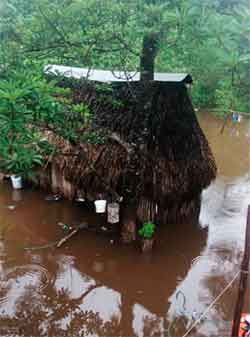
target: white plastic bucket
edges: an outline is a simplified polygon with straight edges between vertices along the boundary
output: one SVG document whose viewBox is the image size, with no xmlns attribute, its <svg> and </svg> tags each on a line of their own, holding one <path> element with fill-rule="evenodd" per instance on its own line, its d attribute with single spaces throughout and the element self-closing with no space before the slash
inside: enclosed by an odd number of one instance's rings
<svg viewBox="0 0 250 337">
<path fill-rule="evenodd" d="M 95 204 L 96 213 L 104 213 L 106 212 L 106 208 L 107 202 L 106 200 L 97 200 L 93 203 Z"/>
<path fill-rule="evenodd" d="M 10 179 L 11 178 L 12 185 L 14 189 L 21 189 L 23 187 L 22 182 L 22 178 L 21 176 L 11 175 Z"/>
</svg>

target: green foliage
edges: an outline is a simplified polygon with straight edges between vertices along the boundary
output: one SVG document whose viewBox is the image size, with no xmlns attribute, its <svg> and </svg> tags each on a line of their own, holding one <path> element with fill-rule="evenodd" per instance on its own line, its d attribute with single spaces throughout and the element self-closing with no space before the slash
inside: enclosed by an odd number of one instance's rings
<svg viewBox="0 0 250 337">
<path fill-rule="evenodd" d="M 249 0 L 234 1 L 216 0 L 173 0 L 169 1 L 153 0 L 130 0 L 126 1 L 110 0 L 74 0 L 70 1 L 66 0 L 2 0 L 0 6 L 0 72 L 4 73 L 15 66 L 20 69 L 25 62 L 30 62 L 42 64 L 55 63 L 70 65 L 117 70 L 139 70 L 142 41 L 145 34 L 154 34 L 157 38 L 159 50 L 156 60 L 156 70 L 170 72 L 188 72 L 193 74 L 195 80 L 192 93 L 195 104 L 200 107 L 225 107 L 230 106 L 236 110 L 242 109 L 250 111 L 249 95 L 248 88 L 250 84 L 249 68 L 250 54 L 250 32 L 249 25 L 250 17 Z M 57 119 L 57 123 L 61 133 L 73 139 L 72 131 L 72 121 L 68 122 L 71 126 L 66 130 L 60 127 L 60 114 L 54 110 L 55 115 L 51 114 L 52 120 Z M 47 103 L 51 109 L 50 102 L 40 104 L 36 115 L 47 116 Z M 230 92 L 234 97 L 232 104 Z M 83 116 L 83 120 L 89 117 Z"/>
<path fill-rule="evenodd" d="M 43 122 L 47 123 L 52 120 L 58 108 L 56 103 L 52 98 L 51 93 L 52 87 L 43 80 L 26 76 L 22 73 L 12 73 L 9 79 L 4 79 L 0 81 L 0 127 L 1 131 L 0 138 L 0 170 L 13 174 L 30 175 L 35 168 L 43 164 L 43 159 L 52 149 L 45 140 L 42 140 L 35 127 L 36 122 L 39 126 Z"/>
<path fill-rule="evenodd" d="M 250 84 L 250 31 L 249 27 L 250 13 L 248 0 L 229 1 L 223 0 L 170 0 L 130 0 L 126 1 L 110 0 L 32 0 L 1 0 L 0 6 L 0 169 L 10 173 L 29 174 L 42 164 L 46 156 L 55 151 L 37 130 L 52 130 L 71 142 L 85 141 L 94 144 L 104 144 L 107 138 L 99 132 L 89 132 L 93 116 L 88 106 L 84 104 L 73 104 L 69 90 L 58 88 L 55 82 L 45 78 L 43 72 L 44 65 L 56 63 L 68 65 L 115 70 L 139 70 L 143 38 L 148 35 L 154 36 L 157 42 L 156 71 L 192 73 L 194 80 L 194 85 L 191 91 L 195 105 L 199 107 L 213 107 L 220 111 L 220 116 L 232 110 L 250 112 L 249 88 Z M 99 99 L 98 104 L 104 104 L 113 108 L 120 108 L 123 104 L 111 95 L 112 89 L 111 85 L 96 84 Z M 143 226 L 139 234 L 145 237 L 154 235 L 155 225 L 148 221 Z"/>
<path fill-rule="evenodd" d="M 42 155 L 35 150 L 28 146 L 25 147 L 24 144 L 17 144 L 13 149 L 12 153 L 10 153 L 5 149 L 2 154 L 2 158 L 0 160 L 0 169 L 11 174 L 20 175 L 26 177 L 31 177 L 34 173 L 35 169 L 43 164 L 43 159 Z M 1 144 L 1 146 L 3 145 L 5 144 Z"/>
<path fill-rule="evenodd" d="M 72 111 L 80 116 L 81 116 L 82 119 L 85 125 L 85 126 L 89 125 L 93 116 L 93 115 L 89 108 L 86 104 L 80 103 L 82 104 L 78 104 L 72 105 Z"/>
<path fill-rule="evenodd" d="M 151 239 L 153 236 L 155 232 L 155 226 L 156 228 L 155 224 L 149 221 L 150 222 L 145 222 L 142 227 L 139 231 L 139 235 L 143 238 L 147 239 Z"/>
</svg>

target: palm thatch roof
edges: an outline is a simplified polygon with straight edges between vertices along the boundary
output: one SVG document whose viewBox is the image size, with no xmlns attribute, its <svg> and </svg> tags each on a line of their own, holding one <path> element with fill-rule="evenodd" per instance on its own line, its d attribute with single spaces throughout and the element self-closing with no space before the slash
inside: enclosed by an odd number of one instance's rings
<svg viewBox="0 0 250 337">
<path fill-rule="evenodd" d="M 177 76 L 175 81 L 152 81 L 148 82 L 126 81 L 115 81 L 102 87 L 96 86 L 96 82 L 75 79 L 71 77 L 60 78 L 60 85 L 72 88 L 75 103 L 85 102 L 94 113 L 92 132 L 101 132 L 107 139 L 105 144 L 96 145 L 83 143 L 76 146 L 55 137 L 63 153 L 74 153 L 74 156 L 60 155 L 54 161 L 66 180 L 85 196 L 95 198 L 101 193 L 106 193 L 114 198 L 123 197 L 126 204 L 132 201 L 137 210 L 137 219 L 141 222 L 149 220 L 175 223 L 179 222 L 194 221 L 198 219 L 201 191 L 209 185 L 216 175 L 216 164 L 208 143 L 198 123 L 185 83 L 185 76 Z"/>
</svg>

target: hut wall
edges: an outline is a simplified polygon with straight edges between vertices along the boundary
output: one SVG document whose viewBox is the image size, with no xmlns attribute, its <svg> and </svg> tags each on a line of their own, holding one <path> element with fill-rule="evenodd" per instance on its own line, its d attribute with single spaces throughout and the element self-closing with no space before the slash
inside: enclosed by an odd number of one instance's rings
<svg viewBox="0 0 250 337">
<path fill-rule="evenodd" d="M 41 170 L 37 173 L 36 177 L 32 182 L 44 190 L 51 192 L 55 194 L 58 194 L 69 200 L 73 200 L 77 194 L 77 191 L 75 187 L 72 183 L 68 181 L 60 170 L 55 163 L 51 163 L 46 169 L 47 170 Z"/>
<path fill-rule="evenodd" d="M 93 200 L 104 194 L 114 200 L 123 197 L 125 205 L 131 205 L 136 208 L 136 217 L 139 224 L 149 220 L 165 224 L 172 223 L 197 222 L 200 208 L 200 196 L 203 189 L 207 187 L 216 175 L 216 164 L 208 143 L 199 125 L 186 88 L 183 84 L 170 84 L 158 82 L 140 83 L 117 83 L 110 86 L 108 91 L 105 86 L 101 91 L 92 83 L 83 83 L 71 85 L 75 103 L 85 102 L 94 113 L 92 128 L 87 132 L 100 132 L 106 137 L 106 143 L 99 145 L 84 143 L 73 145 L 56 135 L 49 135 L 49 139 L 65 156 L 59 154 L 53 158 L 51 181 L 53 191 L 71 199 L 79 194 L 88 199 Z M 135 221 L 125 221 L 125 227 L 124 233 L 129 233 L 130 239 L 134 240 Z M 68 79 L 62 85 L 69 86 Z"/>
<path fill-rule="evenodd" d="M 76 188 L 75 187 L 71 182 L 67 180 L 62 172 L 55 162 L 52 163 L 51 172 L 51 184 L 53 193 L 62 195 L 65 199 L 73 200 L 75 196 L 76 192 Z"/>
</svg>

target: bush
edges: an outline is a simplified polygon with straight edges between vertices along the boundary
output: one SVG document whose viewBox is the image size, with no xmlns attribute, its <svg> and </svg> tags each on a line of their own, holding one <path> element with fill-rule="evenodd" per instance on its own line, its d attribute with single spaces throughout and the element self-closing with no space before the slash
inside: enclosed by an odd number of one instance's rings
<svg viewBox="0 0 250 337">
<path fill-rule="evenodd" d="M 0 169 L 5 172 L 12 174 L 30 175 L 36 166 L 42 165 L 43 161 L 43 156 L 49 151 L 49 145 L 41 141 L 42 136 L 37 133 L 37 129 L 33 126 L 37 123 L 48 123 L 49 120 L 53 120 L 53 117 L 58 109 L 57 103 L 51 94 L 52 90 L 51 86 L 47 84 L 37 76 L 33 77 L 22 72 L 9 74 L 8 79 L 4 79 L 0 81 L 0 127 L 1 131 L 0 136 Z"/>
<path fill-rule="evenodd" d="M 149 221 L 150 222 L 145 222 L 142 227 L 139 231 L 139 235 L 143 237 L 145 239 L 151 239 L 153 236 L 155 232 L 155 224 Z"/>
</svg>

